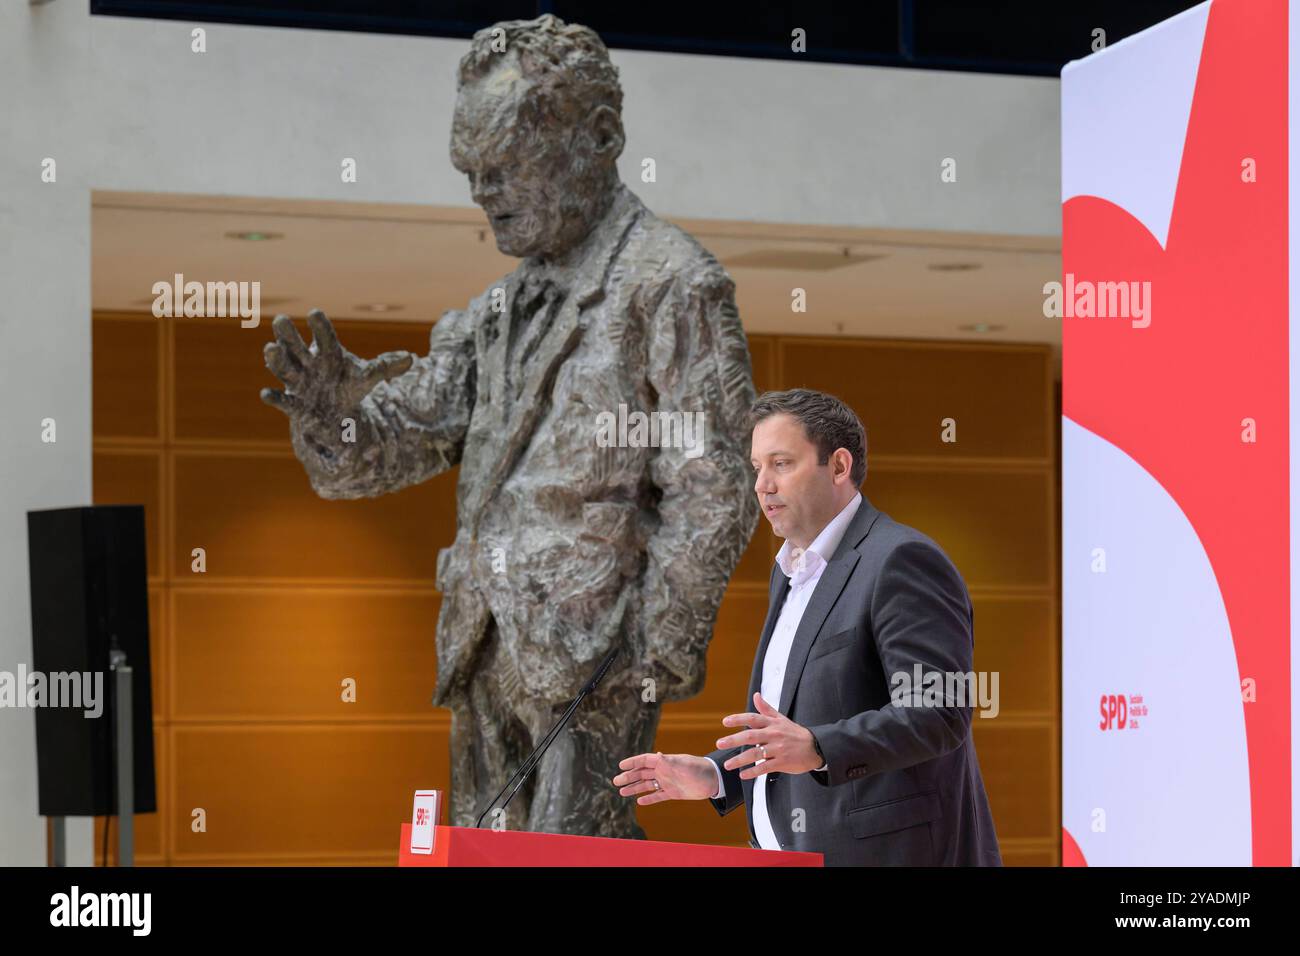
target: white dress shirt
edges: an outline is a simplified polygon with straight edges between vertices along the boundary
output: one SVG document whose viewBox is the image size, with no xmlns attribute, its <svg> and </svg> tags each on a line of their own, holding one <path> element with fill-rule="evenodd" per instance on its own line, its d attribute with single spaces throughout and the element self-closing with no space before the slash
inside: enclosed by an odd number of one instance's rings
<svg viewBox="0 0 1300 956">
<path fill-rule="evenodd" d="M 790 586 L 764 655 L 760 693 L 773 707 L 778 707 L 793 640 L 801 619 L 828 561 L 833 555 L 862 500 L 859 492 L 822 530 L 806 551 L 801 551 L 786 540 L 779 551 L 776 560 L 783 573 L 790 579 Z M 763 774 L 753 780 L 753 822 L 755 834 L 761 848 L 776 850 L 780 848 L 769 818 L 766 801 L 767 774 Z M 714 798 L 721 798 L 723 791 L 722 776 L 718 764 L 713 763 L 719 782 Z"/>
</svg>

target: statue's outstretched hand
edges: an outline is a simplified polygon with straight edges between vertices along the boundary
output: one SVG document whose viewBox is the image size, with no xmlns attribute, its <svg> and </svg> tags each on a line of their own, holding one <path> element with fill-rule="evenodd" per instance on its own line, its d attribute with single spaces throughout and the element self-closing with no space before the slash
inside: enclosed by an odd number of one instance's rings
<svg viewBox="0 0 1300 956">
<path fill-rule="evenodd" d="M 285 412 L 296 425 L 307 421 L 335 426 L 338 420 L 358 407 L 362 399 L 381 381 L 387 381 L 408 371 L 414 359 L 410 352 L 391 351 L 369 360 L 359 358 L 341 345 L 329 320 L 320 310 L 312 310 L 307 319 L 314 338 L 309 348 L 287 315 L 277 315 L 271 324 L 276 340 L 264 346 L 265 365 L 286 385 L 284 391 L 265 387 L 260 394 L 264 402 Z"/>
</svg>

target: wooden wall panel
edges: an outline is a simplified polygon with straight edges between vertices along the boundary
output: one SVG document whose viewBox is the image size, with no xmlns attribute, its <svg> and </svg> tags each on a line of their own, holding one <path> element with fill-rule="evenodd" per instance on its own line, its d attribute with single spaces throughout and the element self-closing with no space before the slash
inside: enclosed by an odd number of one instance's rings
<svg viewBox="0 0 1300 956">
<path fill-rule="evenodd" d="M 971 600 L 974 606 L 975 670 L 999 673 L 1000 713 L 1013 717 L 1030 714 L 1050 719 L 1054 718 L 1057 706 L 1057 674 L 1052 601 L 1048 597 L 1038 596 L 1013 597 L 985 597 L 977 592 Z"/>
<path fill-rule="evenodd" d="M 445 473 L 419 486 L 373 499 L 325 500 L 314 493 L 299 461 L 286 455 L 247 456 L 234 454 L 180 451 L 175 454 L 175 576 L 192 580 L 191 553 L 196 546 L 206 548 L 207 577 L 434 580 L 438 549 L 451 545 L 455 534 L 455 473 Z"/>
<path fill-rule="evenodd" d="M 1059 806 L 1048 798 L 1054 791 L 1053 779 L 1057 776 L 1057 733 L 1050 724 L 1035 725 L 1014 723 L 1006 719 L 976 719 L 972 723 L 972 732 L 999 840 L 1033 838 L 1059 841 Z"/>
<path fill-rule="evenodd" d="M 1054 867 L 1058 865 L 1058 851 L 1050 848 L 1030 849 L 1031 848 L 1019 849 L 1014 844 L 1002 852 L 1004 866 L 1031 867 Z"/>
<path fill-rule="evenodd" d="M 169 686 L 166 679 L 167 657 L 167 640 L 165 631 L 167 590 L 161 586 L 150 586 L 148 590 L 151 684 L 151 697 L 154 723 L 167 718 L 166 695 Z"/>
<path fill-rule="evenodd" d="M 176 631 L 182 638 L 176 644 L 171 680 L 176 693 L 174 719 L 343 721 L 393 717 L 431 718 L 435 712 L 430 702 L 436 682 L 435 628 L 440 600 L 434 590 L 392 592 L 317 588 L 268 589 L 260 588 L 185 589 L 174 590 Z M 343 701 L 342 680 L 355 680 L 355 702 Z"/>
<path fill-rule="evenodd" d="M 773 534 L 769 522 L 760 515 L 758 523 L 747 548 L 743 553 L 732 575 L 731 584 L 743 583 L 760 587 L 766 592 L 775 555 L 779 547 L 779 542 Z"/>
<path fill-rule="evenodd" d="M 325 722 L 302 725 L 265 724 L 201 726 L 178 725 L 173 730 L 176 769 L 170 834 L 175 862 L 195 862 L 224 858 L 231 861 L 288 857 L 307 862 L 322 859 L 346 860 L 349 855 L 395 854 L 399 823 L 409 818 L 412 795 L 417 788 L 449 788 L 448 747 L 449 722 L 430 721 L 407 725 L 373 726 Z M 194 808 L 206 810 L 207 832 L 194 833 L 189 822 Z"/>
<path fill-rule="evenodd" d="M 1050 447 L 1049 420 L 1044 402 L 1050 393 L 1051 376 L 1046 349 L 1037 346 L 991 348 L 963 343 L 898 343 L 811 338 L 782 340 L 782 370 L 784 387 L 807 387 L 831 392 L 850 404 L 868 427 L 868 454 L 875 455 L 993 456 L 1047 458 Z M 956 443 L 941 441 L 941 420 L 956 419 Z"/>
<path fill-rule="evenodd" d="M 92 323 L 92 400 L 94 437 L 99 438 L 134 438 L 157 439 L 161 431 L 160 402 L 160 321 L 150 315 L 145 318 L 96 321 Z"/>
<path fill-rule="evenodd" d="M 1051 476 L 1043 470 L 1000 472 L 895 468 L 869 468 L 863 491 L 873 503 L 899 521 L 914 527 L 936 540 L 962 574 L 969 588 L 985 586 L 1022 586 L 1045 588 L 1051 585 L 1053 556 L 1050 521 L 1053 486 Z"/>
</svg>

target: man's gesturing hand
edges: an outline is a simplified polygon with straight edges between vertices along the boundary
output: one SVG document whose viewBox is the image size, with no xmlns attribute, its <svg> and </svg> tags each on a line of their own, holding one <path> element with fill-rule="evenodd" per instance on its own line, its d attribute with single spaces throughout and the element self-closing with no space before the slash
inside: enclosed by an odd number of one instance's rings
<svg viewBox="0 0 1300 956">
<path fill-rule="evenodd" d="M 718 739 L 717 746 L 721 749 L 743 746 L 750 747 L 726 761 L 723 765 L 728 770 L 744 766 L 739 775 L 742 779 L 752 779 L 766 773 L 802 773 L 814 770 L 825 762 L 817 753 L 812 732 L 782 715 L 756 692 L 753 699 L 758 712 L 727 715 L 722 721 L 725 726 L 745 726 L 749 729 Z"/>
<path fill-rule="evenodd" d="M 638 796 L 637 803 L 644 806 L 672 799 L 703 799 L 712 797 L 717 790 L 717 775 L 713 762 L 706 757 L 684 754 L 645 753 L 622 760 L 619 765 L 622 772 L 610 781 L 619 788 L 620 796 L 645 795 Z"/>
<path fill-rule="evenodd" d="M 285 391 L 263 388 L 260 395 L 264 402 L 282 410 L 292 418 L 306 415 L 330 422 L 355 408 L 374 386 L 404 373 L 411 367 L 413 356 L 405 351 L 387 352 L 372 360 L 363 360 L 342 347 L 330 322 L 321 310 L 312 310 L 307 319 L 313 335 L 312 345 L 308 347 L 287 315 L 277 315 L 271 325 L 277 341 L 264 345 L 264 356 L 267 367 L 288 387 Z"/>
</svg>

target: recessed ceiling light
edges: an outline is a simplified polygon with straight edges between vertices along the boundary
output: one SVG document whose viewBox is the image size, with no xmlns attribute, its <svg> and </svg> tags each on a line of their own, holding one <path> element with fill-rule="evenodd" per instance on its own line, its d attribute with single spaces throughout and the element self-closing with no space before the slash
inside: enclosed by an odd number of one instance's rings
<svg viewBox="0 0 1300 956">
<path fill-rule="evenodd" d="M 980 333 L 999 332 L 1005 330 L 1005 325 L 981 323 L 964 324 L 957 327 L 962 331 Z"/>
<path fill-rule="evenodd" d="M 401 304 L 379 303 L 370 303 L 353 306 L 355 311 L 365 313 L 383 313 L 400 311 L 404 308 Z"/>
<path fill-rule="evenodd" d="M 927 268 L 933 271 L 948 272 L 970 271 L 980 269 L 982 264 L 973 262 L 951 262 L 947 263 L 930 263 Z"/>
<path fill-rule="evenodd" d="M 224 233 L 226 238 L 244 241 L 269 241 L 282 239 L 284 234 L 280 233 L 259 231 L 254 230 L 252 231 L 233 231 Z"/>
</svg>

